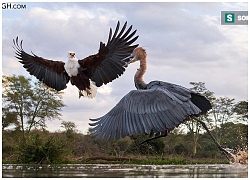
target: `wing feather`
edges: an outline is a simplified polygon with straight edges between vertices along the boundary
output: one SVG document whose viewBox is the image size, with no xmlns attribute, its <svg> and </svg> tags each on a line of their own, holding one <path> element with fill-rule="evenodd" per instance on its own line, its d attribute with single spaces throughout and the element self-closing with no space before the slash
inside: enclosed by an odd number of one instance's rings
<svg viewBox="0 0 250 180">
<path fill-rule="evenodd" d="M 114 126 L 115 135 L 115 139 L 119 139 L 120 137 L 121 132 L 120 134 L 121 128 L 121 121 L 118 120 L 118 122 L 116 119 L 121 119 L 122 113 L 118 113 L 120 114 L 117 114 L 116 118 L 114 121 L 115 125 Z"/>
<path fill-rule="evenodd" d="M 127 135 L 131 135 L 135 134 L 135 133 L 132 120 L 132 114 L 127 112 L 128 120 L 128 130 L 129 134 Z"/>
<path fill-rule="evenodd" d="M 125 70 L 125 63 L 121 60 L 128 56 L 132 53 L 132 52 L 139 44 L 132 45 L 138 38 L 138 36 L 135 36 L 136 30 L 131 33 L 132 27 L 131 25 L 127 30 L 127 21 L 123 26 L 120 31 L 120 24 L 119 20 L 115 29 L 114 33 L 113 35 L 111 27 L 110 30 L 107 45 L 101 42 L 100 45 L 99 52 L 95 55 L 90 56 L 81 60 L 79 60 L 79 64 L 84 67 L 88 69 L 90 75 L 90 79 L 95 82 L 97 87 L 100 87 L 101 85 L 109 83 L 123 74 Z"/>
<path fill-rule="evenodd" d="M 114 41 L 117 34 L 119 30 L 120 24 L 120 22 L 118 21 L 115 31 L 112 38 L 110 42 L 113 42 Z M 125 26 L 127 23 L 128 22 L 125 22 Z"/>
<path fill-rule="evenodd" d="M 158 85 L 154 84 L 149 84 L 150 89 L 142 90 L 133 90 L 123 97 L 114 108 L 110 110 L 107 114 L 102 117 L 95 119 L 89 119 L 96 122 L 89 124 L 96 127 L 93 129 L 94 134 L 101 138 L 105 134 L 104 138 L 107 140 L 107 138 L 114 139 L 113 135 L 114 136 L 119 137 L 123 137 L 135 134 L 141 134 L 153 132 L 156 133 L 161 132 L 167 130 L 171 130 L 177 126 L 184 121 L 185 121 L 188 116 L 193 115 L 197 115 L 201 113 L 201 110 L 195 105 L 190 101 L 192 91 L 185 89 L 181 90 L 175 89 L 178 87 L 167 87 L 157 81 Z M 95 128 L 100 126 L 107 126 L 104 124 L 110 124 L 111 120 L 112 128 L 106 129 L 107 128 Z M 107 134 L 111 136 L 105 135 Z"/>
<path fill-rule="evenodd" d="M 123 125 L 122 130 L 123 133 L 122 136 L 125 137 L 127 136 L 129 132 L 128 133 L 128 129 L 127 126 L 128 128 L 128 123 L 127 112 L 125 111 L 123 111 L 123 115 L 122 124 Z"/>
<path fill-rule="evenodd" d="M 23 64 L 23 66 L 30 74 L 35 76 L 38 80 L 42 82 L 48 86 L 58 91 L 65 89 L 67 86 L 65 85 L 69 82 L 69 77 L 65 71 L 64 66 L 65 63 L 61 61 L 56 61 L 45 59 L 41 57 L 39 57 L 33 53 L 31 54 L 26 53 L 23 49 L 22 44 L 23 46 L 23 42 L 22 39 L 19 45 L 18 40 L 18 36 L 15 40 L 13 39 L 14 46 L 13 47 L 15 50 L 16 58 L 20 60 L 18 61 Z"/>
<path fill-rule="evenodd" d="M 137 118 L 137 125 L 139 129 L 139 133 L 137 134 L 145 134 L 145 126 L 144 128 L 145 125 L 142 119 L 141 118 L 140 114 L 136 114 Z"/>
<path fill-rule="evenodd" d="M 127 133 L 126 129 L 122 127 L 126 127 L 126 114 L 125 116 L 126 112 L 124 111 L 123 110 L 122 115 L 120 120 L 121 124 L 121 128 L 120 126 L 121 130 L 121 136 L 122 138 L 126 137 Z"/>
<path fill-rule="evenodd" d="M 132 114 L 132 122 L 133 120 L 135 134 L 141 134 L 140 132 L 140 128 L 141 126 L 142 125 L 138 124 L 139 123 L 138 114 Z"/>
</svg>

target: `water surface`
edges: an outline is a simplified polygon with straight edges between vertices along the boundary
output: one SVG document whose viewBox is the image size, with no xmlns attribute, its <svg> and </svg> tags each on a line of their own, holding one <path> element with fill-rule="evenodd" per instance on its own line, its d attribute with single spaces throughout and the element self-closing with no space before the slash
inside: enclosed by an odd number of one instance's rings
<svg viewBox="0 0 250 180">
<path fill-rule="evenodd" d="M 155 177 L 160 178 L 164 178 L 168 177 L 173 178 L 215 178 L 248 178 L 248 166 L 240 164 L 223 164 L 201 165 L 151 165 L 111 164 L 78 164 L 74 165 L 70 164 L 56 165 L 34 165 L 12 164 L 2 164 L 2 177 L 7 178 L 17 178 L 24 177 L 22 178 L 47 177 L 57 177 L 66 178 L 70 177 L 75 178 L 84 178 L 88 177 L 103 178 L 103 177 L 107 178 L 111 177 L 122 178 L 153 178 Z"/>
</svg>

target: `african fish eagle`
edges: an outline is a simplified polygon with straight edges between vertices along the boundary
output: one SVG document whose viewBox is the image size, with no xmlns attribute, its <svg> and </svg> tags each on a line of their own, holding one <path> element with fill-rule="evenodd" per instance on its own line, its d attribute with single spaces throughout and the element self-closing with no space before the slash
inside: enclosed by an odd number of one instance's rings
<svg viewBox="0 0 250 180">
<path fill-rule="evenodd" d="M 77 59 L 74 52 L 70 51 L 68 54 L 68 60 L 66 63 L 62 61 L 56 61 L 43 58 L 36 55 L 32 52 L 29 54 L 24 51 L 22 45 L 23 41 L 21 40 L 20 45 L 18 41 L 18 37 L 13 40 L 16 57 L 26 70 L 32 75 L 48 86 L 58 91 L 60 91 L 66 88 L 66 85 L 70 79 L 72 85 L 75 85 L 79 90 L 79 99 L 81 96 L 90 98 L 94 98 L 96 93 L 97 88 L 112 81 L 122 75 L 125 70 L 126 62 L 122 61 L 125 57 L 129 56 L 132 52 L 139 44 L 131 45 L 136 41 L 139 36 L 135 36 L 136 30 L 131 33 L 132 28 L 132 24 L 126 31 L 127 21 L 123 26 L 119 32 L 120 22 L 118 21 L 116 28 L 112 36 L 112 29 L 110 29 L 107 45 L 104 43 L 100 42 L 100 45 L 98 53 L 84 58 L 85 59 Z"/>
</svg>

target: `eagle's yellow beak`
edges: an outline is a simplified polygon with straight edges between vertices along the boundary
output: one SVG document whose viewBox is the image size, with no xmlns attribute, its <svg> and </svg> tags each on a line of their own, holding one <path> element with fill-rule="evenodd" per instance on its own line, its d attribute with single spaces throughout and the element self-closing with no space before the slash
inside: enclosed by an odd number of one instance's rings
<svg viewBox="0 0 250 180">
<path fill-rule="evenodd" d="M 75 53 L 69 53 L 70 57 L 73 57 L 71 58 L 75 57 Z"/>
</svg>

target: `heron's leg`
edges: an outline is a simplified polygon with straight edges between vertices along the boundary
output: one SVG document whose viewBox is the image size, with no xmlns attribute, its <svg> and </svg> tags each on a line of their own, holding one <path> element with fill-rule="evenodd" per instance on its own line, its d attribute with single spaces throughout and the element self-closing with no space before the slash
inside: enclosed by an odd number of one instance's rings
<svg viewBox="0 0 250 180">
<path fill-rule="evenodd" d="M 221 146 L 216 140 L 209 130 L 204 122 L 195 117 L 192 117 L 199 122 L 211 137 L 218 148 L 220 150 L 225 154 L 226 158 L 230 161 L 229 157 L 228 156 L 229 153 L 223 148 Z"/>
<path fill-rule="evenodd" d="M 156 137 L 149 138 L 143 141 L 136 145 L 138 145 L 139 146 L 143 144 L 152 140 L 167 136 L 168 131 L 167 130 L 163 132 L 158 135 L 154 136 Z M 158 133 L 157 132 L 157 134 L 158 134 Z"/>
</svg>

